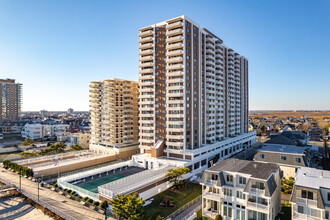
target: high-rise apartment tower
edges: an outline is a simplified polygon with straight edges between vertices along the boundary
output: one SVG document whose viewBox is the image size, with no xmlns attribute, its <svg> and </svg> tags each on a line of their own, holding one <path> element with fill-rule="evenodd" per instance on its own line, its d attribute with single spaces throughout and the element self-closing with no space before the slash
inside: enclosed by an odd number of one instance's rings
<svg viewBox="0 0 330 220">
<path fill-rule="evenodd" d="M 122 146 L 122 145 L 138 143 L 138 82 L 119 79 L 108 79 L 110 80 L 92 81 L 90 87 L 91 126 L 91 144 L 114 147 L 115 146 Z"/>
<path fill-rule="evenodd" d="M 248 133 L 248 60 L 223 43 L 221 39 L 206 29 L 201 29 L 199 25 L 184 15 L 176 18 L 145 27 L 140 29 L 139 38 L 140 60 L 139 97 L 140 110 L 139 121 L 139 138 L 141 152 L 155 156 L 154 149 L 158 149 L 157 155 L 193 161 L 199 156 L 215 149 L 219 150 L 221 159 L 221 153 L 229 155 L 250 145 L 255 141 L 255 132 Z"/>
<path fill-rule="evenodd" d="M 0 79 L 0 124 L 7 122 L 16 121 L 19 119 L 21 111 L 22 105 L 22 84 L 18 83 L 15 83 L 15 79 Z"/>
</svg>

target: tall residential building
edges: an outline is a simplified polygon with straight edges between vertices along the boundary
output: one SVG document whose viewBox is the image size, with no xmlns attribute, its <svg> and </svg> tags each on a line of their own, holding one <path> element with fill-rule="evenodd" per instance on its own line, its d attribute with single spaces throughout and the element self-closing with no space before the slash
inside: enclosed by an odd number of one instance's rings
<svg viewBox="0 0 330 220">
<path fill-rule="evenodd" d="M 141 152 L 154 157 L 162 157 L 173 158 L 197 162 L 196 157 L 201 162 L 204 156 L 208 158 L 217 154 L 221 158 L 232 154 L 252 144 L 255 140 L 255 132 L 248 132 L 248 60 L 224 44 L 221 39 L 206 29 L 201 29 L 199 25 L 185 16 L 181 16 L 140 29 L 139 37 L 140 61 L 139 95 L 140 107 L 139 124 L 140 148 Z M 149 163 L 141 156 L 137 161 L 144 166 L 151 166 L 155 161 Z"/>
<path fill-rule="evenodd" d="M 119 79 L 108 79 L 110 80 L 92 81 L 90 87 L 91 126 L 91 138 L 90 143 L 93 145 L 98 145 L 106 147 L 117 147 L 132 144 L 138 144 L 138 82 Z"/>
<path fill-rule="evenodd" d="M 201 183 L 203 191 L 202 197 L 202 210 L 203 216 L 214 218 L 219 215 L 224 219 L 228 219 L 247 220 L 251 219 L 258 220 L 274 220 L 281 208 L 281 173 L 278 165 L 271 163 L 264 163 L 230 158 L 220 162 L 205 171 L 202 178 Z"/>
<path fill-rule="evenodd" d="M 22 105 L 22 84 L 18 83 L 17 82 L 16 84 L 14 79 L 0 79 L 0 124 L 1 124 L 5 122 L 17 121 L 19 119 L 21 111 Z"/>
<path fill-rule="evenodd" d="M 291 219 L 296 220 L 314 219 L 321 220 L 329 220 L 330 218 L 330 171 L 315 169 L 316 168 L 301 167 L 297 172 L 295 180 L 295 184 L 292 191 L 290 202 L 292 205 L 292 215 Z"/>
</svg>

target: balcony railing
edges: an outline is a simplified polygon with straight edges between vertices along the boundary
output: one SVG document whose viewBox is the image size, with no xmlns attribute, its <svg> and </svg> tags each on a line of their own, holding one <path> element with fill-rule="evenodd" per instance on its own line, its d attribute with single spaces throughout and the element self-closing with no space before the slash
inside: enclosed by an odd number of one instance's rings
<svg viewBox="0 0 330 220">
<path fill-rule="evenodd" d="M 265 190 L 264 189 L 252 188 L 250 190 L 250 194 L 264 196 L 265 194 Z"/>
<path fill-rule="evenodd" d="M 317 206 L 317 202 L 318 201 L 305 198 L 297 197 L 296 198 L 298 204 L 303 204 L 309 206 Z"/>
<path fill-rule="evenodd" d="M 270 206 L 269 205 L 253 202 L 248 201 L 247 203 L 247 207 L 250 208 L 265 210 L 269 210 Z"/>
<path fill-rule="evenodd" d="M 309 215 L 301 213 L 299 213 L 295 211 L 293 214 L 293 219 L 296 220 L 306 220 L 304 219 L 308 220 L 306 219 L 313 220 L 320 220 L 321 218 L 316 217 Z"/>
</svg>

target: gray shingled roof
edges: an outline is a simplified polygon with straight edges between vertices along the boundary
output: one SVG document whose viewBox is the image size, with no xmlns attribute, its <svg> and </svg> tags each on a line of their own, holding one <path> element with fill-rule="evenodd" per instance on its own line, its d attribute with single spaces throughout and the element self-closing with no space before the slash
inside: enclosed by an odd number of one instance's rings
<svg viewBox="0 0 330 220">
<path fill-rule="evenodd" d="M 230 158 L 219 162 L 214 166 L 208 169 L 208 170 L 220 172 L 219 171 L 239 172 L 242 173 L 249 174 L 254 178 L 262 179 L 267 180 L 268 178 L 273 172 L 278 170 L 278 166 L 276 164 L 270 163 L 257 162 L 253 161 L 241 160 L 233 158 Z"/>
</svg>

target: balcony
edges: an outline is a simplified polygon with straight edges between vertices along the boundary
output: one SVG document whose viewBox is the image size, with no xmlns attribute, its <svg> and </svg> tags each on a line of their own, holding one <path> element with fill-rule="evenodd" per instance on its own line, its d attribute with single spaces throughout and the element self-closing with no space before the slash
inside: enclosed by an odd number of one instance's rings
<svg viewBox="0 0 330 220">
<path fill-rule="evenodd" d="M 317 207 L 317 201 L 315 200 L 308 199 L 306 198 L 296 197 L 296 203 L 298 204 L 302 204 L 304 205 Z"/>
<path fill-rule="evenodd" d="M 183 34 L 183 29 L 174 29 L 176 30 L 168 31 L 166 33 L 167 36 L 172 36 L 176 35 Z"/>
<path fill-rule="evenodd" d="M 167 140 L 166 145 L 170 146 L 183 147 L 183 143 L 181 142 L 174 142 L 168 141 Z"/>
<path fill-rule="evenodd" d="M 167 52 L 167 54 L 165 55 L 170 56 L 183 55 L 184 53 L 184 51 L 182 50 L 176 50 L 172 51 Z"/>
<path fill-rule="evenodd" d="M 265 190 L 263 189 L 259 189 L 251 187 L 250 190 L 250 194 L 253 195 L 261 196 L 265 196 Z M 233 122 L 232 124 L 234 124 Z"/>
<path fill-rule="evenodd" d="M 293 214 L 293 220 L 321 220 L 321 218 L 316 217 L 309 215 L 301 213 L 299 213 L 295 211 Z"/>
<path fill-rule="evenodd" d="M 177 49 L 180 48 L 181 48 L 185 45 L 182 43 L 175 43 L 173 44 L 168 44 L 166 48 L 169 50 Z"/>
<path fill-rule="evenodd" d="M 150 86 L 154 85 L 154 84 L 153 80 L 152 82 L 147 82 L 149 81 L 145 82 L 140 82 L 139 85 L 142 86 Z"/>
<path fill-rule="evenodd" d="M 166 135 L 166 138 L 169 139 L 184 139 L 184 136 L 182 135 Z"/>
<path fill-rule="evenodd" d="M 144 69 L 139 71 L 140 74 L 147 73 L 153 73 L 153 69 Z"/>
<path fill-rule="evenodd" d="M 180 64 L 177 64 L 173 65 L 167 65 L 166 68 L 168 70 L 183 69 L 184 67 L 184 65 Z"/>
<path fill-rule="evenodd" d="M 166 97 L 183 97 L 184 96 L 183 92 L 181 93 L 182 92 L 178 93 L 168 93 L 167 92 Z"/>
<path fill-rule="evenodd" d="M 149 30 L 148 31 L 144 31 L 139 33 L 139 37 L 143 37 L 153 35 L 153 31 Z"/>
<path fill-rule="evenodd" d="M 203 216 L 210 217 L 208 218 L 214 219 L 216 219 L 214 218 L 218 215 L 218 211 L 215 210 L 211 211 L 206 211 L 204 208 L 203 211 Z"/>
<path fill-rule="evenodd" d="M 154 59 L 153 56 L 146 56 L 139 58 L 139 61 L 150 61 Z"/>
<path fill-rule="evenodd" d="M 217 180 L 206 179 L 205 184 L 205 185 L 212 186 L 213 187 L 218 185 L 218 184 Z"/>
<path fill-rule="evenodd" d="M 151 49 L 147 50 L 144 50 L 139 52 L 139 55 L 144 55 L 153 54 L 153 50 Z"/>
<path fill-rule="evenodd" d="M 182 83 L 185 81 L 181 78 L 170 78 L 172 79 L 168 79 L 167 78 L 166 83 Z"/>
<path fill-rule="evenodd" d="M 183 90 L 184 88 L 184 86 L 174 86 L 168 85 L 167 88 L 168 92 L 170 90 Z"/>
<path fill-rule="evenodd" d="M 182 21 L 178 21 L 167 25 L 167 29 L 171 29 L 179 27 L 182 27 L 183 26 L 183 22 Z"/>
<path fill-rule="evenodd" d="M 183 76 L 183 71 L 174 71 L 172 72 L 167 72 L 167 74 L 165 75 L 170 76 Z"/>
<path fill-rule="evenodd" d="M 152 75 L 144 75 L 142 76 L 141 77 L 140 75 L 139 80 L 147 80 L 154 79 L 154 76 Z M 153 73 L 153 71 L 151 68 L 152 71 L 151 72 L 147 71 L 148 72 L 141 72 L 144 73 Z M 145 70 L 140 70 L 142 71 L 143 71 Z M 140 71 L 138 72 L 141 73 Z"/>
<path fill-rule="evenodd" d="M 153 62 L 148 62 L 146 63 L 142 63 L 138 66 L 141 68 L 146 67 L 153 67 Z"/>
<path fill-rule="evenodd" d="M 221 197 L 221 194 L 219 194 L 211 192 L 204 192 L 203 194 L 203 198 L 207 198 L 212 200 L 216 200 L 220 201 Z"/>
<path fill-rule="evenodd" d="M 153 88 L 141 88 L 140 87 L 139 92 L 152 92 L 153 90 Z"/>
<path fill-rule="evenodd" d="M 169 43 L 180 42 L 181 41 L 182 42 L 184 38 L 183 36 L 174 36 L 176 37 L 171 37 L 166 39 L 166 42 Z"/>
<path fill-rule="evenodd" d="M 247 204 L 247 208 L 254 209 L 252 210 L 268 211 L 270 208 L 270 206 L 265 204 L 262 204 L 254 202 L 248 201 Z"/>
<path fill-rule="evenodd" d="M 184 58 L 183 60 L 183 57 L 175 57 L 173 58 L 169 58 L 167 59 L 167 63 L 172 63 L 183 62 Z"/>
<path fill-rule="evenodd" d="M 144 43 L 146 44 L 141 44 L 139 47 L 139 49 L 146 49 L 153 48 L 153 44 L 151 43 Z"/>
<path fill-rule="evenodd" d="M 139 39 L 139 43 L 143 43 L 152 41 L 155 39 L 152 37 L 147 37 Z"/>
</svg>

